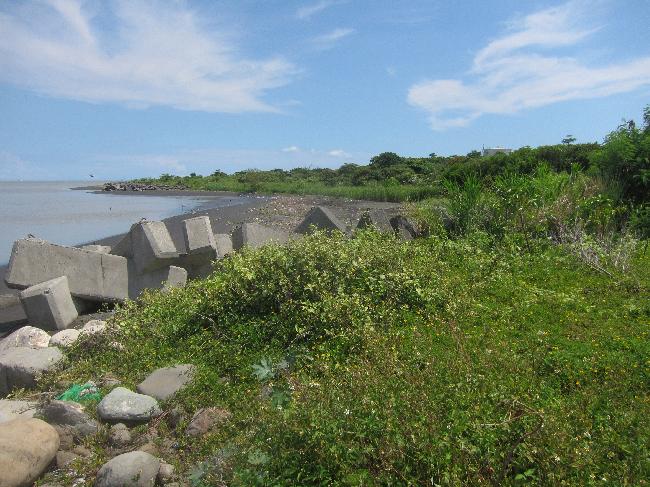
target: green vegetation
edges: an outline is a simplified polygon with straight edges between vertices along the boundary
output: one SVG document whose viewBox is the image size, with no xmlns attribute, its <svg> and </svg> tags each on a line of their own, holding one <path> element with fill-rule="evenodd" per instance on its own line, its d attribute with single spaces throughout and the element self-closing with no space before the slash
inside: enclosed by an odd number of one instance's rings
<svg viewBox="0 0 650 487">
<path fill-rule="evenodd" d="M 80 383 L 110 373 L 132 387 L 155 367 L 188 362 L 198 366 L 197 379 L 169 404 L 190 412 L 207 405 L 227 408 L 232 414 L 230 421 L 202 439 L 174 438 L 178 447 L 171 461 L 191 478 L 193 486 L 214 485 L 647 485 L 650 477 L 650 257 L 647 250 L 650 119 L 642 129 L 625 123 L 601 145 L 520 149 L 517 156 L 469 157 L 440 169 L 442 200 L 423 200 L 411 210 L 426 237 L 408 242 L 367 230 L 351 238 L 318 234 L 284 245 L 244 251 L 219 262 L 212 276 L 167 293 L 148 293 L 138 302 L 129 302 L 115 314 L 115 332 L 78 343 L 70 353 L 70 366 L 41 384 L 55 391 L 60 380 Z M 78 467 L 92 478 L 102 458 L 101 438 L 95 445 L 98 460 Z M 383 154 L 372 171 L 395 167 Z M 159 434 L 173 436 L 162 421 L 158 425 Z"/>
</svg>

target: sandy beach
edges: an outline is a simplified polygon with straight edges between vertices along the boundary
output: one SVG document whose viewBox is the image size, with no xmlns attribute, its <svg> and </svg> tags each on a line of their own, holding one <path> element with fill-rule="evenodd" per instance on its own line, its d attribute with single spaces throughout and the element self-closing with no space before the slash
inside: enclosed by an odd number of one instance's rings
<svg viewBox="0 0 650 487">
<path fill-rule="evenodd" d="M 123 191 L 108 193 L 117 198 L 124 195 L 145 197 L 156 196 L 166 196 L 173 197 L 184 196 L 205 198 L 205 202 L 191 212 L 177 215 L 164 219 L 176 246 L 181 252 L 185 251 L 181 222 L 189 217 L 205 215 L 210 217 L 214 233 L 230 233 L 235 226 L 244 222 L 255 222 L 293 232 L 311 207 L 320 205 L 329 207 L 349 228 L 353 227 L 364 209 L 373 208 L 385 209 L 392 214 L 397 214 L 401 204 L 353 200 L 316 196 L 276 195 L 271 196 L 241 195 L 236 193 L 175 190 L 151 190 L 149 191 Z M 6 266 L 0 266 L 0 296 L 4 297 L 0 305 L 0 337 L 19 326 L 26 324 L 26 318 L 20 303 L 12 304 L 10 296 L 17 296 L 18 290 L 8 289 L 4 281 Z M 124 233 L 88 242 L 81 242 L 77 245 L 94 244 L 113 246 L 125 235 Z M 230 206 L 211 207 L 211 199 L 230 197 L 242 201 Z M 87 186 L 73 189 L 102 192 L 101 187 Z"/>
</svg>

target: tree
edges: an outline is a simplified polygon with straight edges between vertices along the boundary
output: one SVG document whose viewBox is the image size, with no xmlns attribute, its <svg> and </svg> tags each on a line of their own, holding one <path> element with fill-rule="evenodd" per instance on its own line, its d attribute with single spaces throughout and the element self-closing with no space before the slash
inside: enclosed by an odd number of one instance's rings
<svg viewBox="0 0 650 487">
<path fill-rule="evenodd" d="M 370 166 L 382 168 L 400 164 L 403 163 L 403 158 L 397 154 L 392 152 L 385 152 L 371 158 L 370 162 Z"/>
<path fill-rule="evenodd" d="M 569 145 L 570 145 L 576 141 L 576 139 L 573 135 L 569 134 L 562 139 L 562 143 L 568 146 Z"/>
</svg>

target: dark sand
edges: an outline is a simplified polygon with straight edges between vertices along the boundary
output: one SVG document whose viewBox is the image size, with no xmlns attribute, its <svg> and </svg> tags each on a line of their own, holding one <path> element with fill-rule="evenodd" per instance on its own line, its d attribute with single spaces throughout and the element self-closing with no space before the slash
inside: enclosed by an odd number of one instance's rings
<svg viewBox="0 0 650 487">
<path fill-rule="evenodd" d="M 329 207 L 350 229 L 354 227 L 362 211 L 369 208 L 378 208 L 385 209 L 391 214 L 398 214 L 400 204 L 353 200 L 315 196 L 295 196 L 291 195 L 259 196 L 254 195 L 243 197 L 239 194 L 222 192 L 150 190 L 151 191 L 120 191 L 108 193 L 117 197 L 121 195 L 156 196 L 199 196 L 206 201 L 192 212 L 171 217 L 164 220 L 179 251 L 185 252 L 181 222 L 189 217 L 205 215 L 210 217 L 214 233 L 230 233 L 235 226 L 244 222 L 256 222 L 290 231 L 294 230 L 311 207 L 320 205 Z M 0 338 L 12 330 L 27 323 L 23 310 L 19 303 L 12 306 L 5 306 L 11 298 L 5 297 L 0 304 Z M 17 295 L 18 291 L 7 288 L 4 282 L 5 266 L 0 266 L 0 295 Z M 115 245 L 125 234 L 121 234 L 82 244 Z M 222 197 L 232 197 L 233 201 L 231 206 L 213 207 L 223 202 Z M 96 187 L 74 188 L 93 191 Z"/>
</svg>

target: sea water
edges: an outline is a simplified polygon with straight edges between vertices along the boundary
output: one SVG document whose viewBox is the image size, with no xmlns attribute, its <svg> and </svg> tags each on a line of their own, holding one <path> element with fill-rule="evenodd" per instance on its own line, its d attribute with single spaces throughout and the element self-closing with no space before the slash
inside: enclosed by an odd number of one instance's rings
<svg viewBox="0 0 650 487">
<path fill-rule="evenodd" d="M 65 245 L 73 245 L 96 240 L 128 231 L 131 224 L 143 218 L 150 220 L 159 220 L 172 216 L 188 212 L 206 203 L 206 198 L 191 196 L 149 196 L 122 194 L 99 194 L 83 190 L 72 190 L 71 188 L 99 184 L 96 182 L 0 182 L 0 266 L 8 262 L 13 242 L 30 234 L 54 243 Z M 220 205 L 221 198 L 210 198 L 210 207 L 226 206 L 237 202 L 240 198 L 224 197 Z"/>
</svg>

